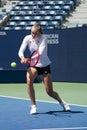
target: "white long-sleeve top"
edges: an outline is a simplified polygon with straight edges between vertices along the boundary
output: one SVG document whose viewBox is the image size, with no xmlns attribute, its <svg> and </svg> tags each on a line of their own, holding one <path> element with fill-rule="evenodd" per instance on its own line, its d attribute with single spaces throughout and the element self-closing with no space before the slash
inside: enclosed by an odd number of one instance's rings
<svg viewBox="0 0 87 130">
<path fill-rule="evenodd" d="M 33 51 L 38 50 L 40 54 L 40 57 L 38 63 L 34 66 L 39 67 L 44 67 L 50 64 L 51 64 L 51 62 L 47 54 L 47 36 L 45 34 L 41 34 L 42 35 L 37 38 L 38 39 L 33 40 L 35 39 L 32 39 L 32 35 L 29 35 L 25 36 L 19 50 L 18 54 L 20 58 L 24 56 L 24 52 L 27 46 L 29 46 L 27 47 L 29 48 L 31 55 Z"/>
</svg>

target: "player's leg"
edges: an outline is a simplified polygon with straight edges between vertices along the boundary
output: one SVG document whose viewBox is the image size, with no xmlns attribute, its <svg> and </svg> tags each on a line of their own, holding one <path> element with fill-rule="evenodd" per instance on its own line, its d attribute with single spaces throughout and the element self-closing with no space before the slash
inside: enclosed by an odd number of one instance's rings
<svg viewBox="0 0 87 130">
<path fill-rule="evenodd" d="M 57 92 L 56 93 L 53 89 L 53 86 L 52 81 L 51 74 L 46 74 L 45 76 L 45 73 L 42 77 L 43 83 L 44 83 L 47 94 L 55 99 L 60 103 L 62 102 L 61 98 L 60 97 Z"/>
<path fill-rule="evenodd" d="M 48 95 L 57 100 L 64 109 L 65 110 L 67 111 L 71 109 L 70 108 L 69 105 L 64 102 L 60 97 L 58 93 L 53 90 L 53 86 L 52 81 L 51 74 L 47 73 L 49 74 L 44 74 L 42 77 L 43 82 L 45 86 L 46 91 Z"/>
<path fill-rule="evenodd" d="M 31 103 L 32 104 L 30 114 L 35 114 L 37 112 L 36 105 L 35 97 L 35 93 L 33 85 L 34 79 L 36 78 L 37 74 L 37 70 L 35 68 L 29 67 L 27 71 L 26 77 L 27 79 L 27 89 L 29 97 L 30 97 Z"/>
</svg>

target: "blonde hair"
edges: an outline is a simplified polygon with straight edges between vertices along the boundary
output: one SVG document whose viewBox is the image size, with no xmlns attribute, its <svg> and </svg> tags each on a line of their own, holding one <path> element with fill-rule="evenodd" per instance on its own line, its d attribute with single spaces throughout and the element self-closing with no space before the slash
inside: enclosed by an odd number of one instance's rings
<svg viewBox="0 0 87 130">
<path fill-rule="evenodd" d="M 43 34 L 43 30 L 40 24 L 36 24 L 31 27 L 33 27 L 42 34 Z"/>
</svg>

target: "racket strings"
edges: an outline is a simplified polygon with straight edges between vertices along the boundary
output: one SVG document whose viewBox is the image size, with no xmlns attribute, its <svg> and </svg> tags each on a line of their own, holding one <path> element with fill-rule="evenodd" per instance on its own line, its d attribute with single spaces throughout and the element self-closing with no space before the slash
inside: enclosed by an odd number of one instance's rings
<svg viewBox="0 0 87 130">
<path fill-rule="evenodd" d="M 38 58 L 38 54 L 34 54 L 36 55 L 32 55 L 31 60 L 34 60 Z"/>
<path fill-rule="evenodd" d="M 31 59 L 30 62 L 30 66 L 34 66 L 38 63 L 39 57 L 40 56 L 38 51 L 37 51 L 33 53 L 30 59 Z"/>
</svg>

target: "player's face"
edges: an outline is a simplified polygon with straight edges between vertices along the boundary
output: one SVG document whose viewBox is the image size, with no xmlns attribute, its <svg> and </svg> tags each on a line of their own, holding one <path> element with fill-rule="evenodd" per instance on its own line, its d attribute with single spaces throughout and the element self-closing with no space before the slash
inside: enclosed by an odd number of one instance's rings
<svg viewBox="0 0 87 130">
<path fill-rule="evenodd" d="M 31 32 L 31 34 L 33 38 L 34 39 L 39 38 L 37 37 L 41 34 L 40 33 L 36 28 L 32 27 Z"/>
</svg>

